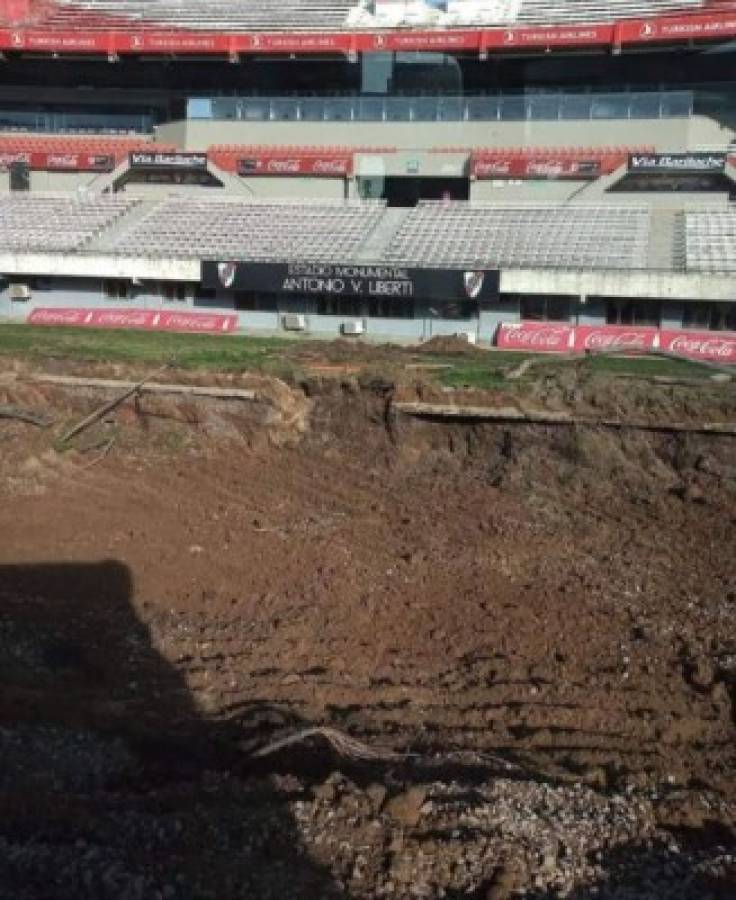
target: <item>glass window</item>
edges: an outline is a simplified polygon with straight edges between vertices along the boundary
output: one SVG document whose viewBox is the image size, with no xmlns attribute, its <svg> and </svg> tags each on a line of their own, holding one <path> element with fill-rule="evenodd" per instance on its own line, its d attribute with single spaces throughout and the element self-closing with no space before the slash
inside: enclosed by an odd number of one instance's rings
<svg viewBox="0 0 736 900">
<path fill-rule="evenodd" d="M 560 99 L 559 112 L 560 119 L 569 120 L 585 120 L 590 119 L 591 115 L 592 98 L 588 95 L 578 95 L 571 94 L 567 95 L 562 95 Z"/>
<path fill-rule="evenodd" d="M 440 121 L 461 121 L 464 117 L 464 105 L 461 97 L 446 97 L 440 98 L 437 116 Z"/>
<path fill-rule="evenodd" d="M 527 98 L 528 118 L 534 120 L 554 120 L 559 118 L 560 112 L 560 96 L 549 94 L 551 95 L 540 95 Z"/>
<path fill-rule="evenodd" d="M 626 94 L 618 95 L 608 94 L 592 95 L 591 112 L 592 119 L 624 119 L 628 118 L 629 106 L 629 99 Z"/>
<path fill-rule="evenodd" d="M 358 297 L 343 297 L 330 295 L 320 296 L 317 300 L 317 314 L 322 315 L 361 317 L 364 302 Z"/>
<path fill-rule="evenodd" d="M 349 99 L 325 99 L 323 102 L 323 113 L 325 121 L 350 121 L 352 114 L 352 101 Z"/>
<path fill-rule="evenodd" d="M 526 109 L 526 100 L 522 97 L 505 97 L 500 100 L 499 109 L 499 116 L 502 121 L 525 121 L 527 112 Z"/>
<path fill-rule="evenodd" d="M 497 119 L 499 114 L 499 101 L 496 97 L 491 98 L 487 97 L 474 97 L 466 99 L 467 113 L 467 119 L 475 121 L 492 121 Z"/>
<path fill-rule="evenodd" d="M 277 311 L 277 299 L 276 295 L 260 294 L 249 292 L 238 291 L 234 293 L 234 301 L 235 309 L 241 311 Z"/>
<path fill-rule="evenodd" d="M 569 321 L 570 317 L 571 302 L 569 297 L 553 296 L 527 296 L 520 299 L 520 316 L 522 320 L 533 321 Z"/>
<path fill-rule="evenodd" d="M 362 98 L 359 102 L 359 117 L 361 121 L 379 121 L 383 120 L 384 114 L 384 98 Z"/>
<path fill-rule="evenodd" d="M 687 118 L 692 114 L 693 100 L 693 96 L 691 92 L 666 92 L 661 94 L 661 116 L 666 118 L 683 117 Z"/>
<path fill-rule="evenodd" d="M 372 317 L 377 318 L 414 319 L 414 301 L 409 298 L 370 298 L 368 302 L 368 314 Z"/>
<path fill-rule="evenodd" d="M 631 118 L 659 118 L 660 114 L 660 99 L 661 95 L 656 91 L 651 93 L 639 93 L 631 94 L 629 107 Z"/>
<path fill-rule="evenodd" d="M 298 101 L 289 99 L 273 99 L 270 104 L 271 108 L 270 115 L 271 120 L 276 121 L 290 121 L 297 120 L 299 104 Z M 302 101 L 302 108 L 310 101 Z M 321 115 L 321 107 L 320 109 L 320 117 Z"/>
<path fill-rule="evenodd" d="M 438 103 L 435 98 L 414 98 L 411 100 L 412 114 L 413 121 L 437 121 Z"/>
<path fill-rule="evenodd" d="M 129 282 L 123 279 L 108 279 L 103 282 L 103 292 L 106 298 L 116 300 L 123 300 L 129 298 Z"/>
<path fill-rule="evenodd" d="M 607 323 L 619 325 L 659 326 L 661 321 L 661 301 L 642 299 L 644 300 L 636 300 L 616 299 L 608 301 L 607 314 Z"/>
</svg>

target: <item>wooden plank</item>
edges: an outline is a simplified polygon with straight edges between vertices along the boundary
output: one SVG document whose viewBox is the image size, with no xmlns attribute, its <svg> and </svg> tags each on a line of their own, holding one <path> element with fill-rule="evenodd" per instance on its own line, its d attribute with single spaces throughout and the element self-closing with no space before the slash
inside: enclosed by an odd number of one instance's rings
<svg viewBox="0 0 736 900">
<path fill-rule="evenodd" d="M 209 386 L 159 383 L 155 382 L 146 382 L 137 388 L 139 394 L 165 394 L 200 397 L 208 399 L 255 401 L 259 399 L 257 392 L 253 390 L 215 386 Z M 123 392 L 137 387 L 135 382 L 120 380 L 39 374 L 31 376 L 27 380 L 40 383 L 51 384 L 69 388 L 111 390 Z"/>
<path fill-rule="evenodd" d="M 459 420 L 505 424 L 535 424 L 568 427 L 597 427 L 618 430 L 634 430 L 659 433 L 685 433 L 736 436 L 736 423 L 724 422 L 696 423 L 683 423 L 679 422 L 663 423 L 577 417 L 563 412 L 521 410 L 513 407 L 486 407 L 406 402 L 393 403 L 396 410 L 410 416 L 438 420 L 455 421 Z"/>
</svg>

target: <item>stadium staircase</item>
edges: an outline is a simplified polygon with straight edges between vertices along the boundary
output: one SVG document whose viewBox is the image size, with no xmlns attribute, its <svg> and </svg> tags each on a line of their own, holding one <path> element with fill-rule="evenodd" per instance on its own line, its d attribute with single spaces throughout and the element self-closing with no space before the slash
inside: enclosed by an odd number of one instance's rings
<svg viewBox="0 0 736 900">
<path fill-rule="evenodd" d="M 410 208 L 392 207 L 387 209 L 373 231 L 364 242 L 357 256 L 358 261 L 366 263 L 375 262 L 384 258 L 385 252 L 410 212 Z"/>
<path fill-rule="evenodd" d="M 680 222 L 682 218 L 681 212 L 673 209 L 652 209 L 651 214 L 651 225 L 649 235 L 649 246 L 648 250 L 649 268 L 656 270 L 670 270 L 677 265 L 678 245 L 678 237 L 681 232 Z"/>
<path fill-rule="evenodd" d="M 113 245 L 120 236 L 132 229 L 158 205 L 160 199 L 142 200 L 129 212 L 117 220 L 113 225 L 102 231 L 85 246 L 85 252 L 91 254 L 107 254 L 113 252 Z"/>
</svg>

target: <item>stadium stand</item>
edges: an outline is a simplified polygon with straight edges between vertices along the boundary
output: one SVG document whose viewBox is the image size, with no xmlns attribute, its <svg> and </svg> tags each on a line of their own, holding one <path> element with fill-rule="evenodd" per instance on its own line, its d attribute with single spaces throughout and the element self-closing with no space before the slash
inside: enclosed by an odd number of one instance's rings
<svg viewBox="0 0 736 900">
<path fill-rule="evenodd" d="M 267 0 L 255 4 L 250 0 L 233 0 L 210 3 L 199 0 L 97 0 L 85 3 L 68 3 L 63 0 L 51 9 L 43 24 L 59 28 L 82 27 L 86 29 L 106 28 L 143 22 L 187 29 L 297 30 L 314 29 L 335 29 L 343 27 L 352 4 L 347 0 Z"/>
<path fill-rule="evenodd" d="M 187 257 L 286 261 L 295 259 L 340 261 L 352 260 L 364 241 L 379 222 L 384 212 L 384 204 L 379 202 L 336 202 L 258 203 L 227 200 L 172 198 L 157 204 L 129 229 L 122 231 L 108 248 L 122 254 L 149 257 Z"/>
<path fill-rule="evenodd" d="M 59 158 L 64 156 L 79 157 L 106 157 L 119 164 L 131 151 L 151 149 L 151 141 L 141 137 L 82 137 L 15 134 L 11 135 L 0 135 L 0 164 L 5 163 L 11 159 L 24 159 L 37 168 L 44 168 L 49 156 Z M 174 145 L 158 144 L 154 147 L 157 152 L 171 152 L 175 150 Z"/>
<path fill-rule="evenodd" d="M 196 30 L 334 30 L 347 27 L 452 26 L 473 25 L 503 26 L 516 25 L 544 25 L 595 22 L 701 11 L 709 5 L 689 0 L 612 0 L 606 3 L 584 0 L 486 0 L 479 2 L 452 0 L 440 5 L 414 0 L 364 0 L 358 4 L 345 0 L 269 0 L 256 4 L 248 0 L 208 3 L 203 0 L 93 0 L 83 3 L 61 0 L 49 8 L 43 23 L 45 27 L 99 29 L 145 24 Z"/>
<path fill-rule="evenodd" d="M 644 269 L 648 267 L 650 212 L 646 208 L 584 207 L 519 207 L 513 208 L 422 202 L 408 214 L 384 255 L 392 262 L 442 266 L 498 266 L 559 268 Z"/>
<path fill-rule="evenodd" d="M 138 199 L 120 196 L 107 198 L 78 198 L 68 195 L 12 194 L 0 197 L 0 246 L 6 251 L 66 252 L 79 250 L 137 205 Z"/>
<path fill-rule="evenodd" d="M 691 271 L 712 272 L 736 272 L 736 214 L 732 211 L 704 211 L 684 213 L 686 268 Z"/>
</svg>

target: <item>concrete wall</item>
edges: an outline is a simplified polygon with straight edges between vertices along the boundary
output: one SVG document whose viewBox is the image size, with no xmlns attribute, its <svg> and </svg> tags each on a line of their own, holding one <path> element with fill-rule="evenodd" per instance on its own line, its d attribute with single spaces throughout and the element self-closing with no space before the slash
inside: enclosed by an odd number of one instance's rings
<svg viewBox="0 0 736 900">
<path fill-rule="evenodd" d="M 509 181 L 497 180 L 472 180 L 470 187 L 470 202 L 502 205 L 507 204 L 559 204 L 568 202 L 577 193 L 587 186 L 587 182 L 573 181 L 525 181 Z"/>
<path fill-rule="evenodd" d="M 491 122 L 264 122 L 188 120 L 158 126 L 156 140 L 178 144 L 188 150 L 203 150 L 213 144 L 320 145 L 335 144 L 354 146 L 394 146 L 407 149 L 418 148 L 489 146 L 506 147 L 531 146 L 572 146 L 655 145 L 657 149 L 676 151 L 707 146 L 725 146 L 736 134 L 734 130 L 704 116 L 694 116 L 689 118 L 620 120 Z"/>
<path fill-rule="evenodd" d="M 98 173 L 79 172 L 30 171 L 30 187 L 32 191 L 67 191 L 72 192 L 81 186 L 90 185 L 95 179 L 99 177 Z"/>
<path fill-rule="evenodd" d="M 417 301 L 412 319 L 342 315 L 318 315 L 316 298 L 301 296 L 284 296 L 278 298 L 273 311 L 238 311 L 239 328 L 245 332 L 283 332 L 283 314 L 290 312 L 303 313 L 307 320 L 306 334 L 334 337 L 340 334 L 343 323 L 359 319 L 364 322 L 366 339 L 408 342 L 426 340 L 434 336 L 470 333 L 481 343 L 490 344 L 500 323 L 514 323 L 520 321 L 520 294 L 502 293 L 498 300 L 484 308 L 477 317 L 462 319 L 447 319 L 432 315 L 430 302 Z M 46 280 L 45 289 L 34 288 L 29 301 L 10 301 L 8 280 L 0 280 L 0 318 L 23 322 L 34 307 L 129 308 L 175 310 L 197 310 L 228 313 L 234 311 L 234 300 L 231 294 L 221 290 L 214 298 L 200 299 L 195 297 L 195 285 L 191 284 L 186 301 L 166 301 L 161 298 L 157 284 L 145 282 L 134 287 L 131 300 L 111 299 L 104 294 L 102 279 L 96 278 L 56 277 Z M 571 322 L 583 325 L 603 325 L 606 320 L 606 296 L 589 296 L 583 302 L 579 296 L 571 295 Z M 678 328 L 682 326 L 683 300 L 673 299 L 662 303 L 662 327 Z M 528 290 L 527 294 L 542 292 Z"/>
</svg>

